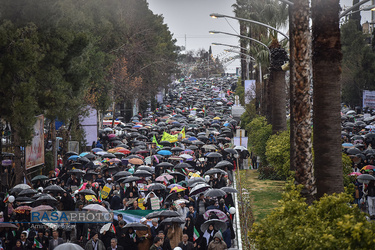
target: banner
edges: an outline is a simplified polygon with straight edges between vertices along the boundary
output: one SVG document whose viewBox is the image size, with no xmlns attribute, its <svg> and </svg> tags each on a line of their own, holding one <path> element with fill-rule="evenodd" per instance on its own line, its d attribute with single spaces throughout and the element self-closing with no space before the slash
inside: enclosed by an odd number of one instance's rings
<svg viewBox="0 0 375 250">
<path fill-rule="evenodd" d="M 44 156 L 44 117 L 43 115 L 39 115 L 35 124 L 34 125 L 34 130 L 31 145 L 27 146 L 25 150 L 26 166 L 27 170 L 40 165 L 44 164 L 45 161 Z"/>
<path fill-rule="evenodd" d="M 375 91 L 363 90 L 363 107 L 375 108 Z"/>
<path fill-rule="evenodd" d="M 114 217 L 117 221 L 117 216 L 118 214 L 122 214 L 123 216 L 123 218 L 126 223 L 139 222 L 140 222 L 141 218 L 144 217 L 150 213 L 157 211 L 166 210 L 164 209 L 161 209 L 157 210 L 119 210 L 113 211 L 114 215 Z M 152 226 L 152 225 L 151 221 L 148 221 L 148 225 Z"/>
<path fill-rule="evenodd" d="M 154 210 L 159 210 L 160 208 L 160 202 L 158 198 L 157 197 L 154 197 L 150 198 L 151 202 L 151 209 Z"/>
<path fill-rule="evenodd" d="M 160 141 L 167 141 L 172 142 L 170 143 L 176 142 L 180 139 L 184 139 L 185 137 L 185 126 L 180 133 L 173 135 L 170 134 L 166 132 L 163 132 L 163 135 Z"/>
<path fill-rule="evenodd" d="M 249 104 L 251 101 L 251 100 L 255 98 L 256 94 L 255 92 L 256 88 L 256 81 L 254 80 L 245 80 L 245 84 L 244 82 L 245 88 L 245 104 Z"/>
<path fill-rule="evenodd" d="M 102 199 L 106 199 L 108 197 L 111 190 L 111 188 L 106 185 L 105 185 L 102 190 L 101 193 L 101 195 Z"/>
<path fill-rule="evenodd" d="M 80 117 L 82 127 L 85 132 L 85 136 L 86 146 L 91 146 L 94 140 L 96 142 L 98 137 L 97 130 L 98 132 L 97 126 L 98 128 L 97 119 L 97 111 L 96 109 L 88 108 L 88 111 L 89 113 L 87 117 Z"/>
</svg>

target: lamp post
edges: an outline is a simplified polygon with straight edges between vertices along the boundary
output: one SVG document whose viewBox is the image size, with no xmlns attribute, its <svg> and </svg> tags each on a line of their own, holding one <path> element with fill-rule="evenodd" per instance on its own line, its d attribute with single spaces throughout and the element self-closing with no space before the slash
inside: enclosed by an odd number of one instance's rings
<svg viewBox="0 0 375 250">
<path fill-rule="evenodd" d="M 223 51 L 235 53 L 246 56 L 246 62 L 247 66 L 246 70 L 247 80 L 250 80 L 249 75 L 249 67 L 250 59 L 253 59 L 251 60 L 256 61 L 255 58 L 251 57 L 251 56 L 241 52 L 232 50 L 225 50 Z"/>
<path fill-rule="evenodd" d="M 271 26 L 260 22 L 248 19 L 241 18 L 237 17 L 220 14 L 216 13 L 213 13 L 209 15 L 213 18 L 229 18 L 241 21 L 243 21 L 259 25 L 266 27 L 277 32 L 282 35 L 287 39 L 289 40 L 289 37 L 284 33 L 274 27 Z"/>
</svg>

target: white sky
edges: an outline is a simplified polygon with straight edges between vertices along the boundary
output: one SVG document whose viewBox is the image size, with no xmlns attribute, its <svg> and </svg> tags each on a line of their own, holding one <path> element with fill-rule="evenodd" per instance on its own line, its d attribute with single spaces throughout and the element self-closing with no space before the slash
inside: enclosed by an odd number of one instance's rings
<svg viewBox="0 0 375 250">
<path fill-rule="evenodd" d="M 209 47 L 213 42 L 229 44 L 238 46 L 238 37 L 218 34 L 213 35 L 209 34 L 210 29 L 230 33 L 239 33 L 239 26 L 238 21 L 231 19 L 212 19 L 208 14 L 216 13 L 224 14 L 234 16 L 232 5 L 237 0 L 147 0 L 150 8 L 154 13 L 163 15 L 164 21 L 168 26 L 171 32 L 177 40 L 177 46 L 185 46 L 189 50 L 196 50 L 203 48 L 208 51 Z M 221 46 L 212 46 L 213 55 L 216 57 L 218 55 L 220 59 L 227 57 L 229 53 L 223 51 L 229 47 Z M 240 66 L 239 60 L 237 60 L 227 66 L 226 72 L 235 72 L 236 67 Z M 367 12 L 362 12 L 362 23 L 366 21 L 371 21 L 371 15 L 368 10 Z M 352 0 L 340 0 L 341 7 L 347 7 L 352 6 Z M 372 5 L 370 1 L 363 5 Z M 234 53 L 229 56 L 234 56 Z"/>
</svg>

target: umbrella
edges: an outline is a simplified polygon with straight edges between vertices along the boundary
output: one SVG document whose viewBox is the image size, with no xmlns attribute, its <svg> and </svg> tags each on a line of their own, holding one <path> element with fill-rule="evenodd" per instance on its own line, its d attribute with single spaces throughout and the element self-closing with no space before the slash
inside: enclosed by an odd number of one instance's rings
<svg viewBox="0 0 375 250">
<path fill-rule="evenodd" d="M 210 158 L 220 158 L 223 156 L 219 153 L 215 152 L 212 152 L 208 154 L 207 157 Z"/>
<path fill-rule="evenodd" d="M 92 160 L 96 158 L 97 157 L 93 154 L 89 153 L 90 154 L 85 155 L 86 158 L 90 160 Z"/>
<path fill-rule="evenodd" d="M 67 159 L 70 160 L 76 160 L 80 157 L 77 155 L 72 155 Z"/>
<path fill-rule="evenodd" d="M 165 180 L 169 180 L 173 179 L 173 176 L 169 174 L 164 174 L 159 176 L 154 180 L 164 182 Z"/>
<path fill-rule="evenodd" d="M 148 184 L 147 189 L 148 191 L 161 190 L 165 190 L 166 188 L 165 186 L 159 183 L 153 183 L 149 185 Z"/>
<path fill-rule="evenodd" d="M 63 188 L 55 184 L 53 185 L 48 186 L 42 191 L 47 192 L 60 192 L 64 193 L 66 191 Z"/>
<path fill-rule="evenodd" d="M 29 206 L 21 206 L 17 207 L 14 211 L 17 213 L 23 213 L 27 210 L 30 211 L 33 209 Z"/>
<path fill-rule="evenodd" d="M 157 152 L 157 154 L 165 156 L 169 156 L 172 155 L 172 152 L 168 150 L 161 150 Z"/>
<path fill-rule="evenodd" d="M 226 192 L 220 189 L 211 189 L 207 190 L 204 194 L 206 197 L 222 197 L 226 195 Z"/>
<path fill-rule="evenodd" d="M 229 187 L 224 187 L 220 188 L 220 189 L 227 193 L 238 193 L 238 192 L 235 188 Z"/>
<path fill-rule="evenodd" d="M 93 190 L 89 189 L 84 189 L 80 191 L 79 190 L 78 194 L 87 195 L 96 195 L 96 194 Z"/>
<path fill-rule="evenodd" d="M 186 163 L 182 162 L 184 163 L 180 163 L 178 164 L 173 168 L 178 169 L 191 168 L 189 169 L 193 168 L 190 164 Z"/>
<path fill-rule="evenodd" d="M 121 172 L 117 172 L 114 176 L 115 180 L 117 180 L 124 177 L 131 176 L 131 173 L 127 171 L 119 171 Z"/>
<path fill-rule="evenodd" d="M 351 176 L 356 176 L 363 175 L 359 172 L 353 172 L 347 175 Z"/>
<path fill-rule="evenodd" d="M 215 168 L 222 168 L 229 167 L 233 167 L 233 164 L 228 161 L 224 160 L 222 161 L 221 161 L 215 165 Z"/>
<path fill-rule="evenodd" d="M 42 211 L 46 211 L 53 210 L 53 208 L 51 206 L 47 205 L 40 205 L 31 209 L 31 212 Z"/>
<path fill-rule="evenodd" d="M 104 150 L 100 148 L 93 148 L 91 151 L 95 153 L 102 151 Z"/>
<path fill-rule="evenodd" d="M 224 151 L 230 154 L 237 154 L 237 151 L 234 149 L 229 148 L 225 148 Z"/>
<path fill-rule="evenodd" d="M 129 161 L 129 163 L 136 165 L 140 165 L 144 164 L 143 160 L 142 160 L 138 158 L 131 158 Z"/>
<path fill-rule="evenodd" d="M 100 157 L 105 158 L 109 158 L 110 159 L 115 158 L 117 157 L 113 154 L 111 153 L 107 153 L 103 155 Z"/>
<path fill-rule="evenodd" d="M 160 140 L 159 145 L 167 146 L 171 144 L 171 142 L 167 141 L 161 141 Z"/>
<path fill-rule="evenodd" d="M 173 152 L 185 151 L 184 150 L 184 149 L 180 147 L 174 147 L 170 150 Z"/>
<path fill-rule="evenodd" d="M 175 193 L 184 191 L 187 189 L 181 186 L 176 186 L 172 188 L 170 192 L 171 193 L 175 192 Z"/>
<path fill-rule="evenodd" d="M 362 151 L 357 148 L 351 148 L 347 150 L 347 152 L 348 154 L 353 155 L 361 153 L 361 152 Z"/>
<path fill-rule="evenodd" d="M 217 216 L 219 220 L 226 221 L 224 222 L 228 221 L 228 217 L 223 211 L 216 209 L 209 209 L 211 210 L 207 210 L 203 215 L 204 219 L 207 220 L 209 219 L 211 213 L 213 213 Z"/>
<path fill-rule="evenodd" d="M 185 222 L 186 221 L 179 217 L 169 217 L 165 219 L 160 223 L 164 224 L 169 223 L 167 224 L 173 223 L 184 224 Z"/>
<path fill-rule="evenodd" d="M 58 245 L 58 246 L 53 249 L 55 250 L 85 250 L 82 247 L 76 244 L 72 243 L 64 243 L 60 245 Z"/>
<path fill-rule="evenodd" d="M 133 175 L 133 176 L 144 177 L 149 177 L 153 175 L 149 172 L 145 170 L 137 170 Z"/>
<path fill-rule="evenodd" d="M 128 183 L 140 180 L 140 178 L 135 176 L 128 176 L 130 177 L 125 177 L 125 179 L 121 182 L 125 183 Z"/>
<path fill-rule="evenodd" d="M 67 151 L 69 152 L 65 153 L 65 157 L 66 156 L 78 155 L 79 154 L 73 151 Z"/>
<path fill-rule="evenodd" d="M 27 203 L 31 203 L 35 201 L 33 198 L 31 198 L 23 196 L 20 196 L 15 199 L 16 202 Z"/>
<path fill-rule="evenodd" d="M 44 203 L 51 204 L 53 205 L 57 203 L 57 200 L 53 197 L 47 194 L 40 196 L 33 204 L 34 208 L 35 207 Z"/>
<path fill-rule="evenodd" d="M 159 213 L 159 217 L 180 217 L 180 215 L 177 211 L 167 210 L 158 211 L 161 213 Z"/>
<path fill-rule="evenodd" d="M 224 232 L 226 230 L 227 226 L 225 222 L 217 219 L 212 219 L 203 223 L 200 228 L 202 232 L 205 232 L 208 228 L 210 224 L 212 224 L 214 225 L 214 229 L 218 231 Z"/>
<path fill-rule="evenodd" d="M 1 222 L 0 224 L 0 228 L 7 228 L 18 229 L 18 227 L 14 224 L 7 222 Z"/>
<path fill-rule="evenodd" d="M 375 180 L 375 177 L 371 175 L 367 174 L 363 174 L 357 177 L 358 182 L 368 184 L 371 180 Z"/>
<path fill-rule="evenodd" d="M 85 210 L 98 211 L 108 213 L 108 210 L 104 207 L 102 205 L 96 204 L 88 204 L 90 205 L 86 205 L 85 207 L 81 208 Z"/>
<path fill-rule="evenodd" d="M 112 163 L 117 163 L 121 162 L 121 160 L 117 158 L 113 158 L 108 161 Z"/>
<path fill-rule="evenodd" d="M 206 190 L 211 188 L 210 185 L 209 185 L 205 183 L 201 183 L 203 184 L 199 184 L 192 188 L 189 194 L 190 196 L 195 195 L 203 192 L 206 191 Z"/>
<path fill-rule="evenodd" d="M 189 159 L 193 159 L 193 156 L 188 154 L 181 154 L 180 157 L 181 157 L 188 160 Z"/>
<path fill-rule="evenodd" d="M 102 234 L 106 231 L 108 231 L 111 227 L 112 223 L 108 223 L 104 225 L 103 225 L 100 230 L 100 234 Z"/>
<path fill-rule="evenodd" d="M 157 167 L 165 168 L 174 167 L 174 165 L 170 163 L 166 162 L 163 162 L 158 164 L 155 166 Z"/>
<path fill-rule="evenodd" d="M 49 178 L 47 176 L 43 175 L 37 175 L 39 176 L 35 176 L 34 179 L 33 177 L 31 181 L 33 182 L 40 181 L 48 180 Z"/>
<path fill-rule="evenodd" d="M 187 186 L 190 187 L 194 184 L 197 183 L 205 183 L 205 179 L 201 177 L 193 177 L 195 178 L 190 178 L 188 181 Z"/>
<path fill-rule="evenodd" d="M 216 147 L 213 145 L 205 145 L 201 148 L 203 148 L 207 150 L 216 150 Z"/>
<path fill-rule="evenodd" d="M 226 175 L 227 173 L 225 171 L 218 168 L 213 168 L 209 170 L 204 173 L 204 175 L 209 175 L 218 174 L 222 174 Z"/>
<path fill-rule="evenodd" d="M 371 170 L 375 169 L 375 166 L 371 165 L 367 165 L 365 166 L 360 170 Z"/>
<path fill-rule="evenodd" d="M 154 211 L 156 212 L 152 212 L 146 215 L 145 218 L 148 219 L 156 218 L 160 217 L 160 212 L 162 211 Z"/>
<path fill-rule="evenodd" d="M 78 169 L 76 169 L 68 171 L 68 174 L 75 175 L 84 175 L 86 172 L 82 170 Z"/>
<path fill-rule="evenodd" d="M 125 228 L 133 228 L 133 230 L 147 230 L 148 227 L 146 227 L 148 226 L 140 223 L 134 222 L 131 223 L 127 223 L 124 227 Z"/>
<path fill-rule="evenodd" d="M 19 184 L 15 186 L 11 189 L 27 189 L 31 188 L 29 185 L 25 184 Z"/>
<path fill-rule="evenodd" d="M 148 166 L 140 166 L 136 169 L 139 170 L 143 170 L 147 171 L 151 173 L 154 172 L 152 168 Z"/>
<path fill-rule="evenodd" d="M 33 189 L 26 189 L 22 190 L 18 195 L 21 196 L 33 195 L 37 193 L 37 191 Z"/>
<path fill-rule="evenodd" d="M 183 158 L 176 156 L 172 156 L 168 158 L 169 160 L 182 161 L 183 159 Z"/>
</svg>

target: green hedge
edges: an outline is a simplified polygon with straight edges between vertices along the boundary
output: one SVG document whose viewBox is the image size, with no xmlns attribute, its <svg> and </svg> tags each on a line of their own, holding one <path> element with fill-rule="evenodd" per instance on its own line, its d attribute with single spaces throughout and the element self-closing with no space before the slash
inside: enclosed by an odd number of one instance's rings
<svg viewBox="0 0 375 250">
<path fill-rule="evenodd" d="M 251 151 L 261 158 L 261 161 L 262 165 L 267 165 L 266 150 L 266 144 L 268 140 L 272 133 L 272 125 L 268 124 L 265 117 L 260 116 L 256 118 L 255 118 L 247 125 L 246 129 L 248 132 L 248 138 Z"/>
<path fill-rule="evenodd" d="M 375 244 L 375 223 L 367 221 L 365 214 L 361 212 L 356 206 L 350 204 L 352 197 L 348 194 L 344 193 L 325 196 L 311 206 L 307 206 L 304 199 L 300 195 L 300 188 L 296 188 L 291 181 L 287 186 L 287 190 L 283 195 L 283 199 L 279 202 L 279 206 L 275 209 L 263 220 L 258 223 L 254 223 L 249 236 L 256 249 L 373 249 Z"/>
<path fill-rule="evenodd" d="M 270 136 L 266 144 L 266 152 L 265 154 L 268 162 L 275 170 L 280 179 L 285 179 L 288 177 L 290 170 L 290 131 L 288 130 Z"/>
</svg>

